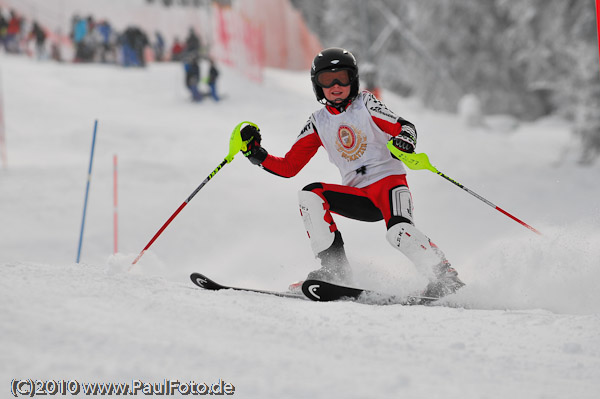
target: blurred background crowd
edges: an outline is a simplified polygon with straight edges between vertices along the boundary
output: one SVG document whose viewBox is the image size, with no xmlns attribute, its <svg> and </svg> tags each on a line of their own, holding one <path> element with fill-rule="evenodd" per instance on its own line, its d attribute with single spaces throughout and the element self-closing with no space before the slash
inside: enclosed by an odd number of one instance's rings
<svg viewBox="0 0 600 399">
<path fill-rule="evenodd" d="M 62 29 L 58 28 L 53 31 L 39 22 L 20 15 L 16 10 L 0 8 L 0 43 L 6 53 L 15 54 L 26 54 L 41 59 L 49 58 L 58 61 L 116 63 L 125 66 L 145 66 L 148 61 L 180 61 L 189 56 L 207 56 L 201 38 L 191 26 L 183 41 L 177 36 L 169 44 L 160 31 L 148 32 L 136 25 L 131 25 L 120 31 L 114 28 L 110 21 L 106 19 L 97 20 L 93 15 L 83 16 L 73 15 L 67 37 L 74 46 L 74 56 L 70 59 L 63 54 L 61 43 L 65 40 Z"/>
<path fill-rule="evenodd" d="M 116 64 L 125 67 L 145 67 L 148 62 L 162 62 L 169 61 L 182 63 L 185 76 L 184 84 L 190 92 L 191 99 L 196 102 L 200 101 L 208 94 L 215 102 L 220 99 L 216 89 L 216 82 L 219 72 L 215 62 L 209 55 L 208 47 L 194 28 L 190 26 L 182 41 L 178 35 L 169 41 L 158 29 L 150 32 L 132 23 L 121 30 L 115 29 L 108 19 L 98 19 L 93 15 L 80 16 L 76 14 L 72 16 L 67 35 L 64 35 L 61 26 L 53 30 L 34 19 L 30 19 L 11 8 L 0 7 L 0 45 L 7 54 L 21 54 L 33 57 L 39 60 L 52 60 L 60 62 Z M 207 71 L 204 81 L 210 90 L 203 93 L 200 88 L 203 69 Z M 202 64 L 206 64 L 206 68 L 201 68 Z"/>
</svg>

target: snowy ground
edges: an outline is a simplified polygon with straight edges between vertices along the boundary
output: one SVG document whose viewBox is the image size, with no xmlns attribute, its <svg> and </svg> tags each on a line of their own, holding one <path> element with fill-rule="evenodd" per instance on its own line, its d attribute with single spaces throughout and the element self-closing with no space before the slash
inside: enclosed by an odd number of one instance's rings
<svg viewBox="0 0 600 399">
<path fill-rule="evenodd" d="M 0 55 L 9 167 L 0 171 L 0 392 L 7 398 L 12 378 L 77 380 L 81 382 L 160 382 L 166 379 L 212 383 L 221 379 L 234 385 L 236 398 L 383 398 L 594 398 L 600 390 L 600 207 L 599 166 L 579 168 L 568 124 L 555 118 L 522 125 L 515 131 L 467 129 L 456 116 L 429 111 L 415 103 L 385 94 L 387 105 L 419 127 L 419 146 L 440 170 L 545 233 L 541 238 L 434 174 L 425 171 L 409 172 L 418 226 L 444 250 L 468 286 L 447 301 L 452 307 L 371 306 L 352 303 L 318 303 L 237 292 L 206 292 L 195 288 L 187 276 L 196 270 L 226 284 L 280 290 L 316 267 L 296 205 L 296 190 L 313 181 L 340 182 L 336 169 L 328 163 L 323 149 L 295 179 L 279 179 L 254 167 L 240 155 L 226 167 L 194 198 L 130 272 L 129 265 L 162 224 L 226 155 L 230 132 L 236 124 L 247 119 L 260 125 L 267 150 L 283 156 L 313 110 L 317 109 L 307 74 L 268 70 L 264 86 L 245 81 L 232 70 L 223 69 L 221 91 L 229 96 L 221 103 L 191 104 L 183 88 L 183 69 L 177 64 L 152 65 L 144 71 L 97 65 L 62 65 Z M 385 226 L 338 219 L 360 285 L 388 292 L 410 292 L 423 284 L 408 262 L 385 241 Z M 99 124 L 81 264 L 75 263 L 94 120 Z M 113 255 L 112 155 L 119 159 L 119 254 Z"/>
</svg>

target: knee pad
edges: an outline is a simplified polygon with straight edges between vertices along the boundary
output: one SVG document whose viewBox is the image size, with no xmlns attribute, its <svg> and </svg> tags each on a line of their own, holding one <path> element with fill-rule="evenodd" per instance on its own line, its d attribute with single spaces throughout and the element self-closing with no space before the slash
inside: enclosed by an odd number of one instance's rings
<svg viewBox="0 0 600 399">
<path fill-rule="evenodd" d="M 410 224 L 414 223 L 413 216 L 413 205 L 412 196 L 407 186 L 398 186 L 390 191 L 391 209 L 391 220 L 398 221 L 405 221 L 410 223 Z"/>
<path fill-rule="evenodd" d="M 404 222 L 396 224 L 388 229 L 386 236 L 389 243 L 403 253 L 423 274 L 428 275 L 431 273 L 432 267 L 438 264 L 445 258 L 439 249 L 431 244 L 430 240 L 412 224 Z"/>
<path fill-rule="evenodd" d="M 318 195 L 311 191 L 300 191 L 298 194 L 300 211 L 304 224 L 310 240 L 311 246 L 315 256 L 327 249 L 333 244 L 335 237 L 334 233 L 337 229 L 328 210 L 328 204 Z"/>
</svg>

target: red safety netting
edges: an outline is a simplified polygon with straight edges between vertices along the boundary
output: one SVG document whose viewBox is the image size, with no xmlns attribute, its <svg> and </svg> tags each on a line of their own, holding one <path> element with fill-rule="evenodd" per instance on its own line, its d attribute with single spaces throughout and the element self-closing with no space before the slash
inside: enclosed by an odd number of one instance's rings
<svg viewBox="0 0 600 399">
<path fill-rule="evenodd" d="M 292 7 L 289 0 L 245 0 L 236 2 L 230 7 L 215 5 L 214 22 L 215 55 L 222 61 L 235 66 L 243 66 L 245 73 L 252 79 L 261 80 L 263 66 L 286 69 L 308 69 L 313 58 L 322 48 L 317 37 L 309 31 L 300 12 Z"/>
</svg>

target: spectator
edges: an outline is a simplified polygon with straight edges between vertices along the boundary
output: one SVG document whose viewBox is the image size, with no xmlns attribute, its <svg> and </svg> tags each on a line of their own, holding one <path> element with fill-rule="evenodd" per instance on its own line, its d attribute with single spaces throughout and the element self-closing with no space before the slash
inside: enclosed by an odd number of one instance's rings
<svg viewBox="0 0 600 399">
<path fill-rule="evenodd" d="M 212 97 L 215 101 L 219 101 L 220 99 L 217 93 L 216 84 L 217 79 L 219 75 L 219 71 L 216 67 L 215 63 L 213 59 L 209 59 L 210 65 L 207 82 L 210 89 L 210 93 Z"/>
<path fill-rule="evenodd" d="M 137 56 L 134 50 L 135 35 L 134 28 L 128 27 L 123 33 L 120 38 L 120 42 L 122 53 L 122 65 L 126 67 L 135 66 L 139 66 L 139 63 L 137 59 Z"/>
<path fill-rule="evenodd" d="M 52 60 L 59 62 L 63 62 L 61 51 L 60 42 L 62 34 L 61 30 L 59 28 L 51 37 L 51 56 Z"/>
<path fill-rule="evenodd" d="M 182 59 L 183 51 L 183 47 L 181 43 L 177 37 L 175 37 L 173 45 L 171 49 L 171 60 L 174 61 L 181 61 Z"/>
<path fill-rule="evenodd" d="M 34 21 L 29 37 L 35 40 L 36 55 L 39 60 L 46 58 L 46 53 L 45 44 L 47 36 L 43 28 L 39 25 L 37 21 Z"/>
<path fill-rule="evenodd" d="M 4 15 L 1 8 L 0 10 L 0 45 L 6 49 L 6 39 L 8 24 L 8 22 Z"/>
<path fill-rule="evenodd" d="M 146 46 L 148 46 L 150 43 L 147 36 L 144 31 L 137 27 L 135 27 L 134 30 L 135 35 L 134 36 L 134 49 L 140 65 L 141 67 L 145 67 L 146 63 L 145 54 L 144 54 Z"/>
<path fill-rule="evenodd" d="M 200 102 L 202 99 L 202 95 L 199 91 L 198 86 L 200 79 L 199 57 L 197 55 L 189 56 L 188 54 L 188 60 L 184 63 L 185 77 L 185 82 L 186 86 L 192 95 L 192 101 L 196 102 Z"/>
<path fill-rule="evenodd" d="M 193 56 L 201 54 L 201 44 L 199 36 L 195 32 L 193 28 L 190 28 L 189 31 L 188 36 L 186 39 L 184 50 L 188 55 Z"/>
<path fill-rule="evenodd" d="M 10 18 L 7 25 L 5 43 L 6 51 L 9 53 L 20 53 L 19 37 L 21 30 L 21 19 L 14 10 L 10 10 Z"/>
<path fill-rule="evenodd" d="M 96 31 L 100 40 L 100 44 L 99 48 L 100 52 L 100 62 L 104 63 L 109 62 L 114 62 L 116 58 L 114 46 L 113 41 L 113 30 L 111 25 L 108 21 L 104 20 L 96 26 Z"/>
<path fill-rule="evenodd" d="M 160 62 L 164 60 L 165 44 L 164 39 L 162 35 L 159 31 L 155 31 L 155 42 L 153 46 L 155 57 L 155 61 Z"/>
<path fill-rule="evenodd" d="M 146 46 L 148 45 L 148 40 L 146 35 L 142 30 L 137 27 L 130 27 L 126 29 L 121 38 L 121 42 L 123 54 L 123 64 L 125 67 L 134 66 L 145 67 L 145 62 L 144 51 Z"/>
<path fill-rule="evenodd" d="M 84 40 L 88 34 L 89 29 L 88 26 L 88 22 L 86 19 L 75 16 L 74 18 L 72 30 L 72 39 L 75 45 L 75 57 L 74 62 L 81 62 L 86 60 L 89 56 L 89 50 Z"/>
</svg>

